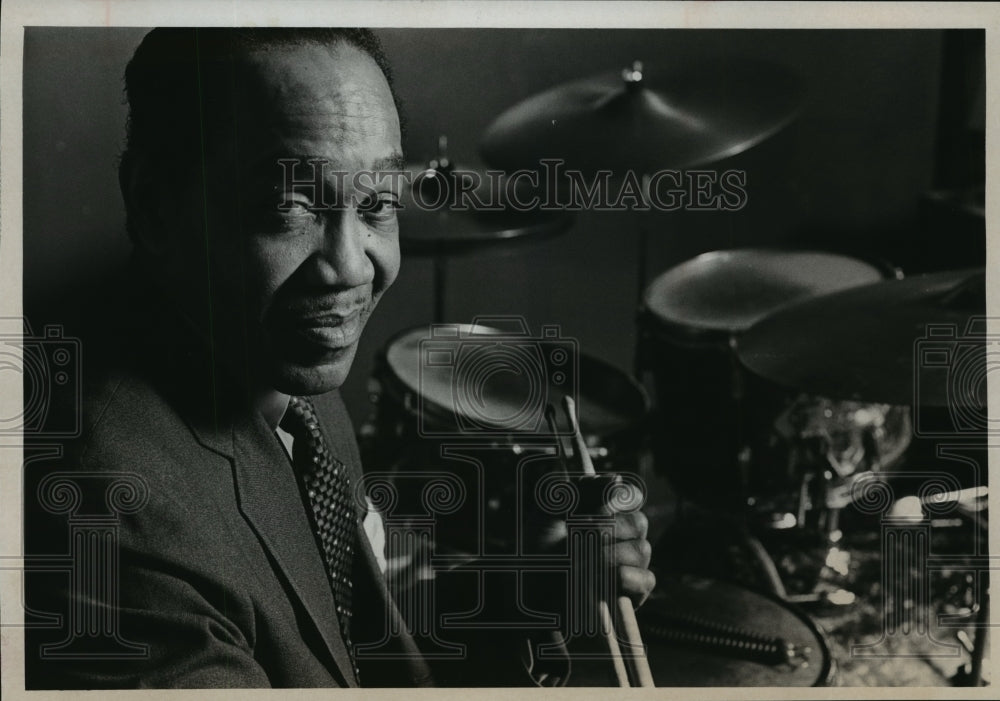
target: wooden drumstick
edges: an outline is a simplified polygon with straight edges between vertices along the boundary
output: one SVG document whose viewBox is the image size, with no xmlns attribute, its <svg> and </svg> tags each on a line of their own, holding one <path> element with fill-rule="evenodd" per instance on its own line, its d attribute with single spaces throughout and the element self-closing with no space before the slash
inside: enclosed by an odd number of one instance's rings
<svg viewBox="0 0 1000 701">
<path fill-rule="evenodd" d="M 596 476 L 596 471 L 590 457 L 589 451 L 583 438 L 576 416 L 575 403 L 571 396 L 565 395 L 563 401 L 563 407 L 568 417 L 572 434 L 572 438 L 574 450 L 577 455 L 579 465 L 585 475 L 590 476 Z"/>
<path fill-rule="evenodd" d="M 656 687 L 652 676 L 632 601 L 628 596 L 618 596 L 617 601 L 617 608 L 621 625 L 624 629 L 626 643 L 629 653 L 630 667 L 633 678 L 639 687 Z"/>
<path fill-rule="evenodd" d="M 627 687 L 631 686 L 615 630 L 609 607 L 606 601 L 602 599 L 598 603 L 599 624 L 611 657 L 618 686 Z"/>
<path fill-rule="evenodd" d="M 612 660 L 616 678 L 619 687 L 630 687 L 627 672 L 616 635 L 612 616 L 607 601 L 602 600 L 597 603 L 598 621 L 602 635 Z M 559 433 L 555 410 L 550 403 L 547 407 L 545 414 L 550 430 L 560 444 L 560 450 L 562 450 L 562 442 L 559 438 Z M 592 463 L 589 463 L 590 473 L 584 468 L 586 474 L 595 474 Z M 574 452 L 579 453 L 581 448 L 579 444 L 574 444 Z M 575 425 L 571 419 L 571 425 Z"/>
<path fill-rule="evenodd" d="M 629 654 L 627 658 L 632 679 L 641 687 L 655 687 L 631 598 L 620 595 L 617 600 L 617 610 L 624 632 Z M 568 394 L 563 401 L 563 407 L 568 417 L 573 434 L 573 444 L 578 457 L 578 463 L 585 475 L 594 476 L 596 472 L 577 420 L 574 400 Z M 609 625 L 604 629 L 620 686 L 628 686 L 628 680 L 623 678 L 619 669 L 622 665 L 622 656 L 614 629 Z M 610 615 L 606 601 L 600 600 L 599 605 L 599 614 L 603 623 L 607 614 L 610 625 Z"/>
</svg>

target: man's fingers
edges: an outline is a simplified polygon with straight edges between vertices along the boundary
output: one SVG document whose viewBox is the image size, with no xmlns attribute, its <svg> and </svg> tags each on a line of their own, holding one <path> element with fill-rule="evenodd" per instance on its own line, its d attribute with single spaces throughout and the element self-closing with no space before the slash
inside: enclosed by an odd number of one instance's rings
<svg viewBox="0 0 1000 701">
<path fill-rule="evenodd" d="M 639 608 L 644 603 L 655 587 L 656 581 L 655 575 L 648 569 L 631 566 L 623 566 L 618 568 L 619 576 L 620 593 L 630 597 L 635 608 Z"/>
<path fill-rule="evenodd" d="M 605 548 L 606 555 L 610 560 L 609 565 L 616 566 L 629 566 L 643 568 L 647 568 L 651 561 L 652 546 L 646 539 L 634 539 L 626 541 L 617 542 Z"/>
<path fill-rule="evenodd" d="M 602 506 L 601 512 L 608 515 L 613 514 L 638 512 L 645 502 L 645 494 L 639 485 L 628 482 L 622 482 L 615 485 L 607 495 L 607 500 Z"/>
<path fill-rule="evenodd" d="M 635 539 L 644 539 L 648 532 L 648 519 L 644 513 L 639 511 L 623 513 L 617 513 L 614 515 L 613 536 L 616 541 L 623 541 Z"/>
</svg>

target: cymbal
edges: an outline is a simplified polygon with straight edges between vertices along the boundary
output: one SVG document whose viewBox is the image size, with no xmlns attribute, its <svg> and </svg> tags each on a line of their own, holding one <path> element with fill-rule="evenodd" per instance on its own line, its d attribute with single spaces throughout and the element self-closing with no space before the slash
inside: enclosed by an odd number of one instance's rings
<svg viewBox="0 0 1000 701">
<path fill-rule="evenodd" d="M 724 342 L 733 334 L 741 333 L 783 306 L 805 298 L 879 281 L 882 277 L 878 269 L 864 261 L 829 252 L 750 248 L 707 252 L 673 267 L 658 276 L 643 293 L 643 308 L 651 314 L 659 325 L 691 339 L 720 340 Z"/>
<path fill-rule="evenodd" d="M 743 364 L 755 373 L 778 384 L 825 397 L 892 404 L 937 407 L 980 407 L 986 409 L 987 346 L 993 347 L 985 333 L 985 270 L 967 269 L 881 282 L 810 299 L 783 309 L 752 326 L 738 341 L 738 354 Z"/>
<path fill-rule="evenodd" d="M 683 169 L 707 164 L 743 152 L 786 126 L 796 115 L 802 94 L 799 80 L 785 68 L 757 61 L 721 60 L 700 64 L 694 69 L 657 72 L 654 67 L 644 70 L 638 61 L 631 69 L 592 76 L 545 90 L 506 110 L 487 129 L 481 143 L 481 153 L 486 163 L 511 172 L 522 168 L 538 170 L 540 158 L 564 159 L 566 168 L 591 173 L 608 168 L 618 174 L 629 169 L 645 175 L 664 169 Z"/>
<path fill-rule="evenodd" d="M 573 217 L 564 210 L 542 210 L 538 207 L 527 208 L 517 205 L 510 195 L 515 192 L 514 199 L 521 202 L 530 202 L 530 196 L 519 188 L 508 188 L 510 181 L 504 176 L 491 180 L 483 170 L 441 167 L 422 164 L 410 164 L 407 168 L 413 175 L 412 187 L 403 188 L 400 201 L 400 243 L 404 253 L 415 255 L 432 255 L 462 253 L 504 243 L 558 234 L 569 228 Z M 470 194 L 464 198 L 456 193 L 463 189 Z M 483 203 L 488 207 L 479 207 L 477 203 Z"/>
</svg>

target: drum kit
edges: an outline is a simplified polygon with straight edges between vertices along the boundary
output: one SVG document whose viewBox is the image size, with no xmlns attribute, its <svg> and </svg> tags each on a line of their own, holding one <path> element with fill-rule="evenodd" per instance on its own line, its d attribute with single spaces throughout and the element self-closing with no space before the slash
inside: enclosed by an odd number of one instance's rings
<svg viewBox="0 0 1000 701">
<path fill-rule="evenodd" d="M 554 339 L 507 333 L 489 320 L 443 325 L 446 258 L 562 233 L 573 223 L 569 213 L 506 206 L 487 212 L 406 206 L 400 212 L 403 252 L 435 258 L 434 326 L 407 329 L 394 336 L 380 354 L 373 379 L 374 417 L 362 433 L 366 464 L 399 472 L 441 462 L 441 447 L 461 434 L 492 443 L 491 457 L 481 463 L 485 507 L 499 513 L 514 511 L 510 464 L 528 454 L 553 455 L 541 417 L 545 404 L 562 394 L 577 397 L 580 429 L 598 472 L 635 472 L 649 460 L 683 497 L 714 509 L 745 512 L 748 524 L 770 528 L 814 528 L 829 536 L 837 529 L 837 513 L 851 503 L 851 485 L 899 462 L 913 434 L 910 409 L 935 406 L 985 422 L 985 352 L 972 355 L 964 384 L 936 375 L 915 393 L 915 351 L 932 323 L 965 331 L 971 319 L 985 315 L 985 272 L 964 270 L 908 278 L 881 264 L 833 252 L 755 248 L 711 251 L 664 271 L 647 284 L 644 278 L 644 238 L 639 255 L 640 287 L 635 376 Z M 776 65 L 727 61 L 703 64 L 695 71 L 655 74 L 641 64 L 554 87 L 508 109 L 484 132 L 480 153 L 490 166 L 506 170 L 539 169 L 542 158 L 560 158 L 569 170 L 650 173 L 659 169 L 703 166 L 740 153 L 781 130 L 798 114 L 802 91 L 795 76 Z M 680 577 L 661 583 L 660 592 L 638 615 L 657 683 L 663 685 L 828 684 L 833 670 L 822 632 L 788 603 L 733 584 Z M 420 188 L 453 187 L 469 174 L 449 163 L 443 139 L 437 157 L 426 166 Z M 812 664 L 770 660 L 766 655 L 791 641 L 798 651 L 811 650 Z M 470 533 L 439 533 L 439 547 L 473 550 Z M 486 539 L 500 542 L 512 524 L 500 517 Z M 656 661 L 664 648 L 671 648 L 669 669 Z M 965 341 L 984 351 L 981 336 Z M 487 358 L 501 347 L 509 356 Z"/>
</svg>

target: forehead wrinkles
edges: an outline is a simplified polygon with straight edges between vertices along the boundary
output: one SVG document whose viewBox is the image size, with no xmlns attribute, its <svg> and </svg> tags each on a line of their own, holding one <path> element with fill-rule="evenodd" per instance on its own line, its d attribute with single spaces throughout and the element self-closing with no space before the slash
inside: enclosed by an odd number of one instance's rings
<svg viewBox="0 0 1000 701">
<path fill-rule="evenodd" d="M 247 58 L 246 96 L 248 113 L 254 114 L 272 129 L 290 129 L 305 136 L 317 136 L 331 132 L 349 132 L 356 135 L 385 136 L 396 119 L 394 105 L 383 75 L 371 59 L 358 50 L 346 45 L 328 46 L 308 44 L 252 54 Z"/>
<path fill-rule="evenodd" d="M 279 102 L 274 109 L 268 111 L 265 117 L 267 126 L 276 133 L 292 138 L 327 139 L 347 135 L 354 137 L 379 137 L 388 136 L 390 129 L 390 119 L 372 103 L 371 99 L 361 95 L 352 95 L 341 92 L 318 100 L 300 99 L 293 94 L 283 103 Z"/>
</svg>

